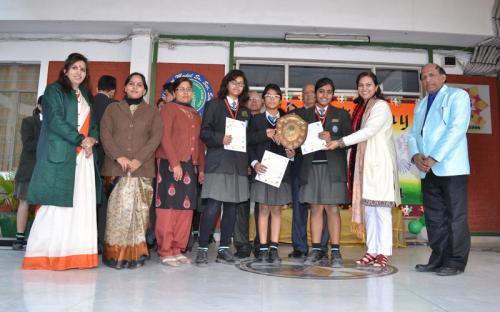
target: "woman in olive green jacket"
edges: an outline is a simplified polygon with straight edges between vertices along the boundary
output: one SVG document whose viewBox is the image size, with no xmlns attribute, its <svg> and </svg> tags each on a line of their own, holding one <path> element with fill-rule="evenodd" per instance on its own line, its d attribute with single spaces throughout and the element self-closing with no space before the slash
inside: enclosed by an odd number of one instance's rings
<svg viewBox="0 0 500 312">
<path fill-rule="evenodd" d="M 86 86 L 89 79 L 87 59 L 82 54 L 74 53 L 68 56 L 56 82 L 48 86 L 45 91 L 42 105 L 44 109 L 44 121 L 42 125 L 37 152 L 37 160 L 29 187 L 27 200 L 31 203 L 42 205 L 37 212 L 31 231 L 23 264 L 23 269 L 37 269 L 60 270 L 75 268 L 89 268 L 97 266 L 96 192 L 96 186 L 100 189 L 99 176 L 96 172 L 93 151 L 98 135 L 97 127 L 91 120 L 91 107 Z"/>
</svg>

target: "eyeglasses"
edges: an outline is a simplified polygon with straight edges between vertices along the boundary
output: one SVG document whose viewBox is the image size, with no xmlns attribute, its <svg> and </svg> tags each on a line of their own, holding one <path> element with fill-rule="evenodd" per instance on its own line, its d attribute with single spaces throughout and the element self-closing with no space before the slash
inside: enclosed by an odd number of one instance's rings
<svg viewBox="0 0 500 312">
<path fill-rule="evenodd" d="M 192 89 L 190 88 L 185 89 L 181 88 L 177 88 L 176 91 L 180 93 L 191 93 L 192 91 Z"/>
<path fill-rule="evenodd" d="M 261 101 L 261 98 L 259 97 L 255 98 L 249 98 L 249 101 Z"/>
<path fill-rule="evenodd" d="M 266 94 L 265 97 L 271 99 L 280 99 L 281 97 L 280 95 L 276 94 L 277 95 L 270 94 Z"/>
<path fill-rule="evenodd" d="M 233 80 L 229 82 L 231 85 L 243 88 L 245 87 L 245 83 L 243 82 L 239 82 L 235 80 Z"/>
</svg>

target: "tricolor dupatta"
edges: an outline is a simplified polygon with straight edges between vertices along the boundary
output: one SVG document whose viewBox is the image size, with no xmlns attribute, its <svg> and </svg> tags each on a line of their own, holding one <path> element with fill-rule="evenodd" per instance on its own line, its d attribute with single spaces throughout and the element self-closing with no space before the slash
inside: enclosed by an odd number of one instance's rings
<svg viewBox="0 0 500 312">
<path fill-rule="evenodd" d="M 80 128 L 78 132 L 86 137 L 87 137 L 89 133 L 90 125 L 91 114 L 90 111 L 89 111 L 83 124 Z M 76 154 L 78 155 L 82 149 L 82 147 L 81 146 L 77 146 L 76 149 Z"/>
</svg>

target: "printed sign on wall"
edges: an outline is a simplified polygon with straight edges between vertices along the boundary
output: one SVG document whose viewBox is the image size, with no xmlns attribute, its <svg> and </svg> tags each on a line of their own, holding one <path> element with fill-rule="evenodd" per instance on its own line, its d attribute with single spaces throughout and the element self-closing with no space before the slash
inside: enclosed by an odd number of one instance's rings
<svg viewBox="0 0 500 312">
<path fill-rule="evenodd" d="M 165 82 L 173 82 L 177 79 L 182 77 L 186 77 L 190 79 L 193 85 L 192 87 L 193 91 L 193 98 L 191 104 L 191 106 L 197 110 L 200 115 L 204 114 L 203 113 L 205 103 L 210 100 L 214 97 L 214 93 L 212 87 L 210 83 L 203 75 L 193 71 L 183 71 L 175 74 L 168 78 Z"/>
</svg>

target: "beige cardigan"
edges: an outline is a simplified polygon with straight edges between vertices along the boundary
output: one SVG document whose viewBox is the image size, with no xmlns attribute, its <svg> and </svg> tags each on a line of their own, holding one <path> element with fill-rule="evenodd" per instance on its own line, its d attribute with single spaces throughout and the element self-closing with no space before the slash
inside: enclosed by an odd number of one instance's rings
<svg viewBox="0 0 500 312">
<path fill-rule="evenodd" d="M 401 202 L 396 153 L 392 135 L 393 116 L 388 103 L 383 100 L 376 100 L 376 101 L 368 117 L 364 116 L 362 122 L 360 130 L 342 138 L 343 142 L 347 147 L 361 142 L 366 141 L 366 146 L 364 162 L 362 196 L 364 205 L 373 206 L 388 206 L 389 202 L 399 206 Z"/>
</svg>

